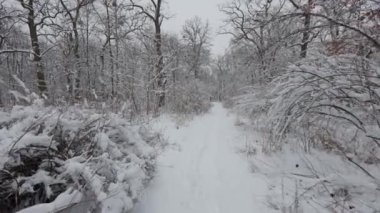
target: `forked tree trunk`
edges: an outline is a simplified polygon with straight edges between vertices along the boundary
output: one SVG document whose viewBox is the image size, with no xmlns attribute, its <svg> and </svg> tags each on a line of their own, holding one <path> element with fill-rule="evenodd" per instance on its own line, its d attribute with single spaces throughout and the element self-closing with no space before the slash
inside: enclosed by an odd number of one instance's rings
<svg viewBox="0 0 380 213">
<path fill-rule="evenodd" d="M 34 2 L 34 0 L 29 0 L 27 5 L 24 3 L 22 3 L 22 6 L 29 11 L 28 14 L 27 20 L 27 24 L 29 29 L 31 42 L 32 50 L 33 52 L 32 61 L 35 67 L 37 80 L 37 87 L 41 95 L 46 95 L 47 91 L 47 86 L 45 78 L 44 67 L 42 60 L 37 31 L 37 27 L 35 23 Z"/>
</svg>

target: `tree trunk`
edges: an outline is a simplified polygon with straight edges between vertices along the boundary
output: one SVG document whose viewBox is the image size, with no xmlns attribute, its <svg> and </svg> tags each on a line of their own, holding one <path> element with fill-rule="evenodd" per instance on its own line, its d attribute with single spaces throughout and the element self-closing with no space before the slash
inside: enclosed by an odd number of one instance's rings
<svg viewBox="0 0 380 213">
<path fill-rule="evenodd" d="M 37 85 L 38 88 L 41 95 L 46 95 L 47 91 L 47 86 L 45 78 L 44 67 L 42 61 L 41 52 L 39 44 L 37 31 L 37 27 L 35 23 L 35 17 L 33 4 L 33 0 L 29 0 L 28 5 L 22 5 L 25 6 L 23 7 L 28 9 L 29 13 L 28 14 L 27 22 L 30 33 L 31 44 L 32 48 L 33 54 L 32 60 L 34 64 L 36 69 Z"/>
<path fill-rule="evenodd" d="M 86 64 L 87 82 L 87 87 L 86 96 L 89 97 L 90 97 L 90 92 L 92 87 L 91 86 L 91 78 L 89 62 L 89 21 L 90 17 L 89 16 L 90 14 L 89 9 L 87 4 L 86 6 Z"/>
<path fill-rule="evenodd" d="M 119 62 L 119 46 L 120 44 L 119 39 L 119 35 L 118 31 L 119 27 L 118 6 L 115 0 L 114 9 L 114 17 L 115 21 L 114 28 L 115 48 L 115 57 L 113 61 L 115 65 L 115 87 L 116 91 L 118 90 L 118 86 L 120 82 L 119 71 L 120 67 Z"/>
<path fill-rule="evenodd" d="M 111 29 L 111 21 L 109 11 L 109 5 L 107 4 L 105 4 L 106 8 L 107 29 L 106 33 L 106 37 L 108 44 L 109 49 L 108 50 L 109 55 L 110 59 L 111 78 L 111 98 L 114 98 L 115 96 L 115 81 L 114 60 L 114 56 L 112 51 L 111 36 L 112 36 Z"/>
<path fill-rule="evenodd" d="M 77 17 L 74 22 L 73 20 L 72 26 L 73 24 L 74 40 L 74 48 L 75 66 L 75 86 L 74 90 L 75 98 L 78 99 L 79 99 L 81 94 L 80 90 L 81 72 L 81 66 L 79 48 L 79 35 L 77 27 Z M 78 14 L 77 14 L 78 17 L 80 15 Z M 79 11 L 77 12 L 79 13 Z"/>
<path fill-rule="evenodd" d="M 162 0 L 158 0 L 157 3 L 157 7 L 156 7 L 154 24 L 155 26 L 155 39 L 156 53 L 157 61 L 155 66 L 157 78 L 157 89 L 159 90 L 157 93 L 157 97 L 158 101 L 157 106 L 159 108 L 163 107 L 165 104 L 165 97 L 166 93 L 165 89 L 166 85 L 166 76 L 164 70 L 164 66 L 162 50 L 162 45 L 161 24 L 161 6 Z"/>
<path fill-rule="evenodd" d="M 80 40 L 77 26 L 80 15 L 80 11 L 81 7 L 85 6 L 87 4 L 82 4 L 81 2 L 77 1 L 77 6 L 74 11 L 74 9 L 70 9 L 68 8 L 63 0 L 59 0 L 61 4 L 68 16 L 72 26 L 72 33 L 74 34 L 74 38 L 73 39 L 71 35 L 70 37 L 70 44 L 71 42 L 74 58 L 74 77 L 73 81 L 74 91 L 74 96 L 77 100 L 81 98 L 81 93 L 80 89 L 82 70 L 81 68 L 82 66 L 80 59 L 79 44 Z M 75 15 L 72 14 L 72 12 L 75 12 Z"/>
<path fill-rule="evenodd" d="M 0 108 L 3 107 L 4 107 L 4 105 L 2 99 L 2 91 L 0 88 Z"/>
<path fill-rule="evenodd" d="M 308 4 L 307 7 L 304 12 L 304 28 L 303 35 L 302 39 L 300 56 L 301 58 L 305 58 L 307 55 L 308 46 L 310 37 L 310 29 L 311 15 L 310 15 L 312 4 L 312 0 L 308 0 Z"/>
</svg>

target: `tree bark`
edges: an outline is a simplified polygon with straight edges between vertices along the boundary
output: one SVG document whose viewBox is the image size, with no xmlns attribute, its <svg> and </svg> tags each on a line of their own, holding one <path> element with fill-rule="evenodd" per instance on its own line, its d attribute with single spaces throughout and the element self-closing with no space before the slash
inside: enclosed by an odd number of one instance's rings
<svg viewBox="0 0 380 213">
<path fill-rule="evenodd" d="M 74 40 L 74 50 L 76 75 L 75 76 L 75 89 L 74 91 L 76 100 L 77 99 L 79 99 L 81 94 L 80 89 L 81 74 L 82 74 L 80 58 L 79 47 L 79 35 L 77 27 L 77 17 L 74 22 L 73 20 L 72 26 L 73 24 Z M 78 12 L 79 14 L 79 9 Z M 79 15 L 78 13 L 77 16 Z"/>
<path fill-rule="evenodd" d="M 301 58 L 305 58 L 307 55 L 308 45 L 310 37 L 310 28 L 311 16 L 309 12 L 305 12 L 304 19 L 304 31 L 302 37 L 301 49 L 300 56 Z M 309 1 L 310 3 L 310 0 Z"/>
<path fill-rule="evenodd" d="M 301 58 L 305 58 L 307 55 L 308 46 L 310 37 L 310 33 L 311 17 L 312 13 L 311 12 L 314 6 L 314 0 L 308 0 L 307 4 L 306 5 L 302 7 L 297 4 L 294 0 L 289 0 L 292 5 L 297 9 L 302 9 L 303 11 L 302 15 L 304 18 L 304 30 L 302 36 L 302 41 L 301 45 L 300 56 Z"/>
<path fill-rule="evenodd" d="M 114 57 L 112 49 L 111 36 L 112 38 L 111 25 L 111 20 L 108 3 L 105 3 L 106 11 L 106 19 L 107 23 L 106 28 L 106 37 L 108 45 L 108 51 L 110 59 L 111 78 L 111 97 L 114 98 L 115 96 L 115 78 L 114 61 Z"/>
<path fill-rule="evenodd" d="M 4 107 L 4 105 L 2 99 L 2 90 L 0 90 L 0 108 L 3 107 Z"/>
<path fill-rule="evenodd" d="M 45 79 L 44 66 L 42 60 L 41 52 L 38 37 L 37 30 L 37 26 L 35 23 L 34 2 L 34 0 L 29 0 L 27 6 L 25 2 L 21 1 L 22 6 L 29 11 L 28 14 L 27 20 L 27 24 L 29 29 L 32 49 L 33 53 L 32 60 L 35 66 L 36 72 L 37 82 L 37 86 L 41 95 L 46 95 L 47 91 L 47 84 Z"/>
<path fill-rule="evenodd" d="M 162 0 L 157 0 L 155 14 L 154 22 L 155 28 L 155 37 L 156 55 L 157 59 L 156 66 L 157 84 L 158 90 L 159 90 L 157 94 L 158 101 L 157 105 L 159 109 L 165 105 L 166 87 L 166 76 L 164 70 L 164 64 L 162 50 L 162 45 L 161 24 L 161 8 Z"/>
</svg>

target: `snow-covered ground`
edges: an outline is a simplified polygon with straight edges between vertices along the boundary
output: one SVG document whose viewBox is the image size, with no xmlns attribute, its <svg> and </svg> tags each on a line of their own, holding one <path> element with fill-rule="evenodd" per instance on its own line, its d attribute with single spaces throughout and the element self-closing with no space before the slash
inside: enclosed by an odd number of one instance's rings
<svg viewBox="0 0 380 213">
<path fill-rule="evenodd" d="M 220 103 L 215 103 L 210 113 L 196 118 L 183 126 L 178 126 L 168 117 L 160 119 L 156 124 L 156 128 L 161 129 L 169 142 L 169 149 L 160 156 L 157 163 L 158 170 L 155 178 L 132 213 L 228 213 L 277 212 L 266 204 L 266 195 L 269 185 L 268 180 L 265 175 L 252 173 L 248 162 L 238 151 L 241 144 L 245 137 L 235 124 L 237 118 L 228 112 Z"/>
<path fill-rule="evenodd" d="M 0 115 L 0 124 L 4 124 L 0 131 L 0 171 L 10 171 L 20 164 L 34 168 L 33 172 L 17 176 L 20 184 L 18 194 L 35 193 L 37 184 L 42 183 L 46 186 L 40 193 L 50 193 L 54 183 L 58 181 L 68 186 L 57 192 L 53 202 L 46 199 L 29 204 L 29 198 L 34 199 L 33 194 L 21 200 L 26 206 L 17 205 L 16 210 L 31 206 L 20 211 L 33 213 L 56 212 L 99 212 L 119 213 L 128 211 L 132 213 L 225 213 L 280 212 L 284 213 L 341 212 L 377 212 L 380 207 L 380 171 L 376 163 L 369 164 L 361 163 L 361 168 L 349 161 L 337 152 L 313 149 L 306 153 L 297 144 L 297 140 L 284 144 L 282 150 L 270 153 L 264 152 L 265 141 L 260 132 L 255 131 L 249 119 L 243 115 L 238 116 L 230 112 L 219 103 L 213 103 L 212 111 L 196 117 L 191 120 L 165 115 L 153 120 L 150 126 L 133 125 L 116 114 L 100 115 L 91 110 L 71 108 L 60 114 L 55 108 L 44 108 L 36 104 L 26 107 L 16 107 L 11 112 Z M 85 154 L 75 155 L 67 155 L 67 160 L 57 160 L 59 171 L 50 174 L 41 162 L 36 169 L 27 164 L 28 158 L 21 161 L 13 161 L 14 156 L 32 155 L 41 158 L 45 156 L 38 153 L 17 151 L 32 149 L 35 144 L 55 150 L 67 140 L 84 131 L 92 131 L 92 136 L 85 140 L 93 143 L 77 143 L 82 150 L 87 150 L 86 144 L 95 144 L 94 151 L 87 160 Z M 3 172 L 0 176 L 7 181 L 0 181 L 0 195 L 15 186 L 13 178 Z M 49 136 L 57 134 L 51 129 L 60 129 L 64 132 L 72 133 L 65 139 Z M 5 206 L 13 204 L 4 198 L 0 203 L 0 212 L 8 212 Z M 146 190 L 146 184 L 151 177 L 154 177 Z M 166 141 L 166 149 L 162 150 L 162 141 Z M 27 128 L 39 123 L 40 128 Z M 9 149 L 13 150 L 14 155 L 8 155 Z M 21 168 L 23 173 L 30 171 Z M 136 199 L 141 201 L 134 206 Z M 85 188 L 79 183 L 84 183 Z"/>
<path fill-rule="evenodd" d="M 239 117 L 229 112 L 218 103 L 214 103 L 210 113 L 200 116 L 189 122 L 179 125 L 172 119 L 168 117 L 162 117 L 154 122 L 156 130 L 161 130 L 168 141 L 168 149 L 158 157 L 156 176 L 136 206 L 132 213 L 222 213 L 281 212 L 285 213 L 304 212 L 376 212 L 380 207 L 380 191 L 376 180 L 370 178 L 353 164 L 349 162 L 336 153 L 312 150 L 310 154 L 289 145 L 285 146 L 282 151 L 270 154 L 262 152 L 264 140 L 251 127 L 248 120 L 243 117 Z M 367 165 L 366 169 L 379 178 L 380 172 L 376 165 Z"/>
</svg>

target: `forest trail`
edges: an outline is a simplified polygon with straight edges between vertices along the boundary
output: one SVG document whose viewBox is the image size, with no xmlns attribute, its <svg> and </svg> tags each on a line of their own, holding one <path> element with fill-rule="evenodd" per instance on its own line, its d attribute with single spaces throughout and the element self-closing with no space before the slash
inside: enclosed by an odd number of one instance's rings
<svg viewBox="0 0 380 213">
<path fill-rule="evenodd" d="M 163 122 L 159 125 L 165 125 L 163 132 L 171 147 L 158 158 L 158 170 L 156 176 L 135 208 L 132 213 L 233 213 L 272 212 L 265 203 L 265 193 L 268 189 L 267 180 L 261 175 L 253 175 L 243 155 L 238 153 L 239 140 L 243 138 L 240 132 L 234 124 L 236 120 L 234 115 L 230 114 L 220 103 L 215 103 L 210 112 L 202 116 L 197 117 L 186 125 L 178 128 L 171 122 Z"/>
</svg>

